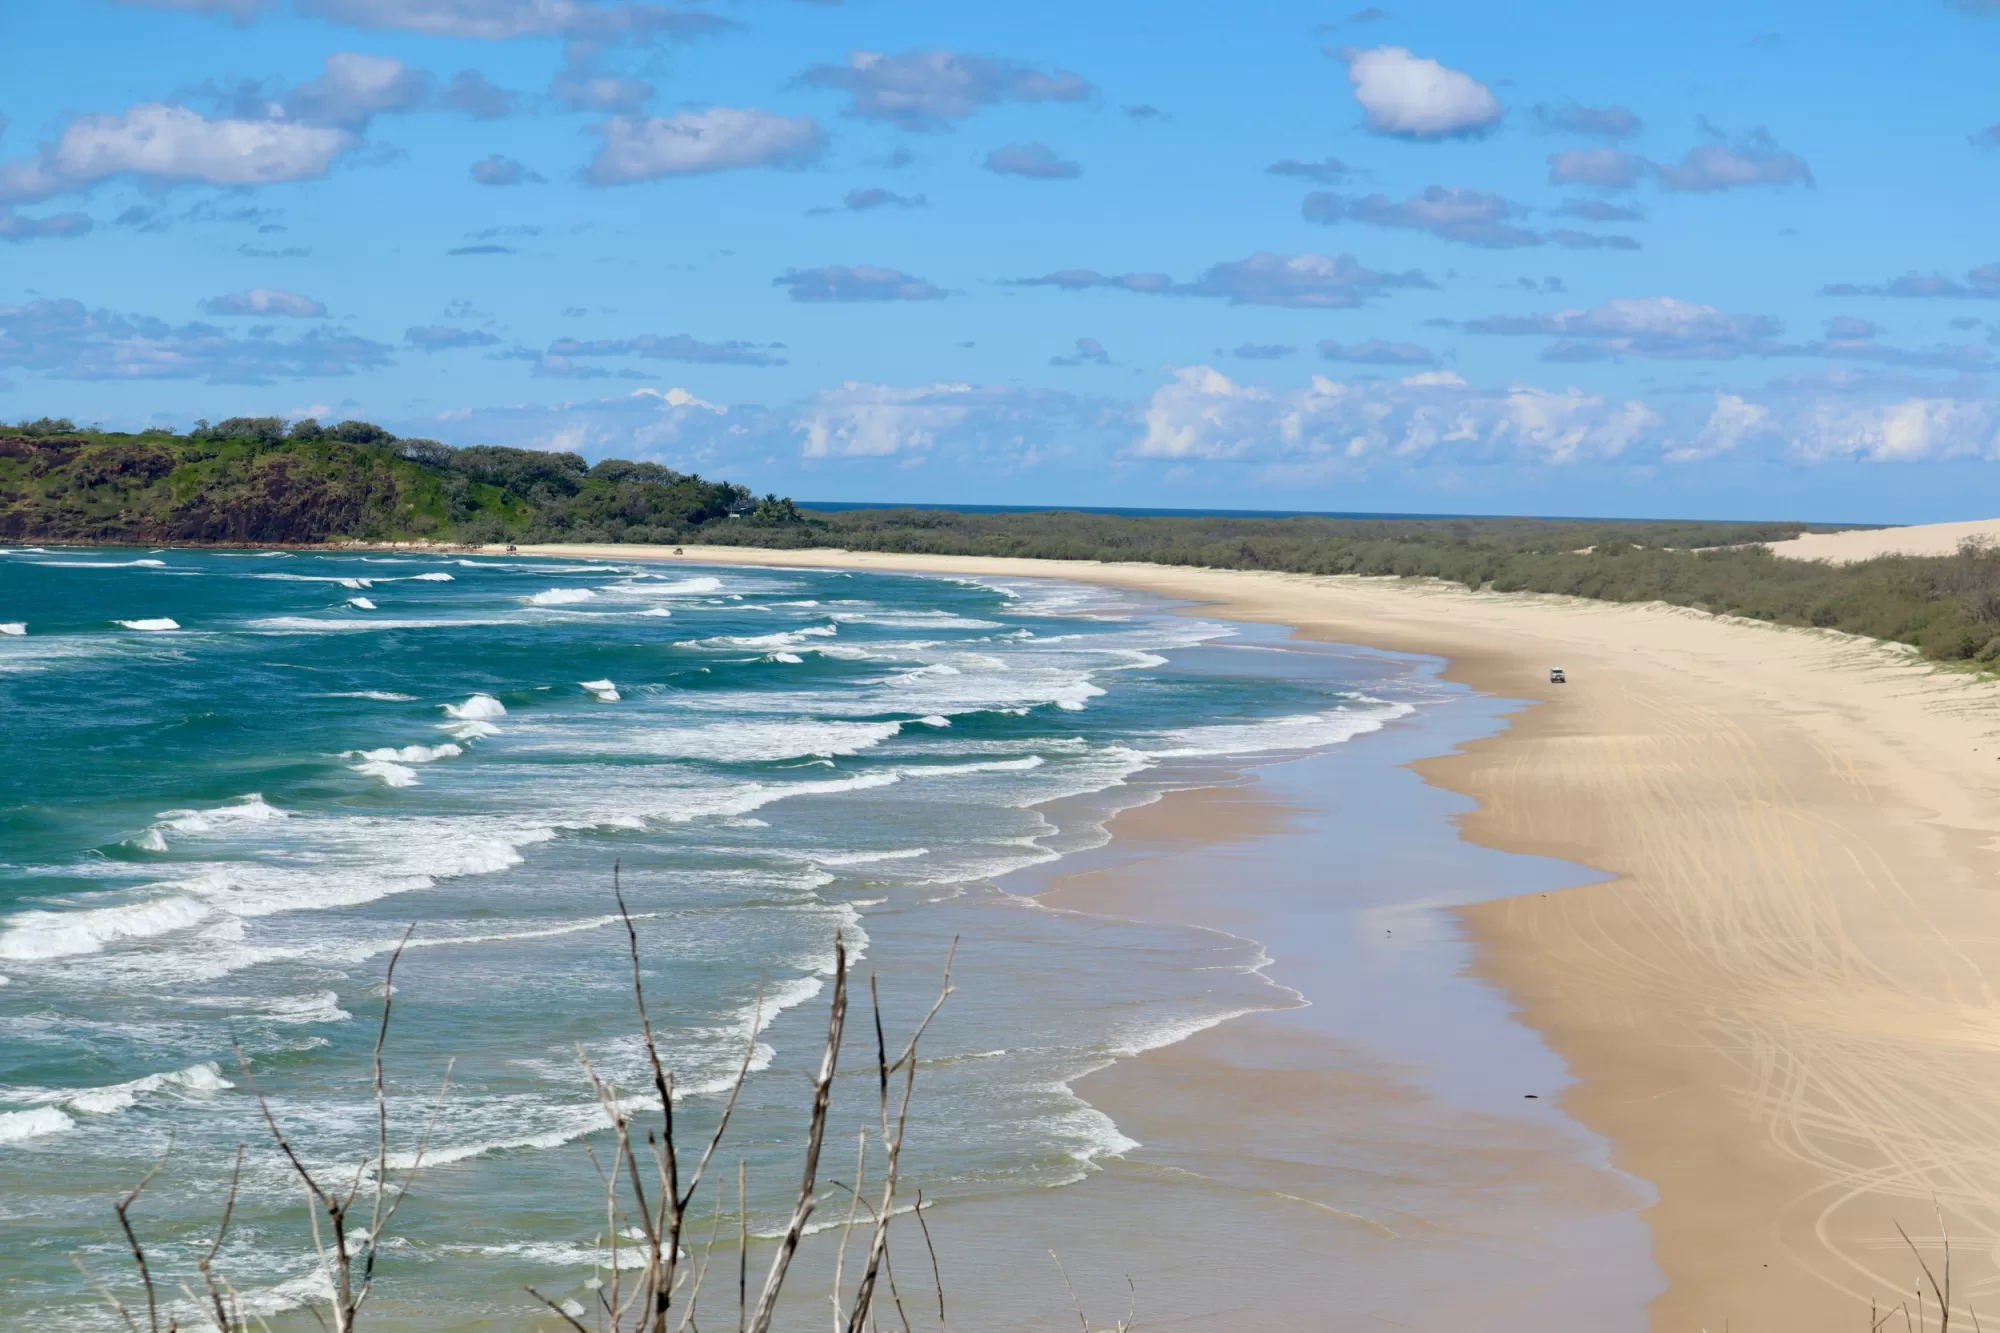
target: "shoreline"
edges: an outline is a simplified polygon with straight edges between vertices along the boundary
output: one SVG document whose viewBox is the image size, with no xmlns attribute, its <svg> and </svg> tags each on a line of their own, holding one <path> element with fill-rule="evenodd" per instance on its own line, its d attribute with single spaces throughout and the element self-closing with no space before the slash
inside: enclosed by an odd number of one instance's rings
<svg viewBox="0 0 2000 1333">
<path fill-rule="evenodd" d="M 1557 1051 L 1577 1081 L 1561 1096 L 1565 1111 L 1612 1143 L 1614 1163 L 1659 1191 L 1645 1216 L 1667 1288 L 1651 1308 L 1651 1327 L 1860 1328 L 1870 1298 L 1893 1304 L 1918 1276 L 1899 1224 L 1934 1268 L 1944 1252 L 1932 1204 L 1942 1213 L 1962 1291 L 1983 1295 L 2000 1277 L 2000 1004 L 1987 982 L 2000 968 L 2000 915 L 1988 850 L 2000 840 L 2000 688 L 1934 669 L 1891 645 L 1680 610 L 1377 580 L 1078 562 L 686 547 L 681 562 L 1047 577 L 1133 588 L 1189 601 L 1218 616 L 1290 626 L 1297 635 L 1448 658 L 1445 677 L 1485 693 L 1536 701 L 1498 735 L 1412 765 L 1424 779 L 1479 803 L 1457 822 L 1465 839 L 1496 850 L 1560 858 L 1605 873 L 1602 883 L 1458 909 L 1476 947 L 1476 968 Z M 674 560 L 665 547 L 525 547 L 520 554 Z M 1553 665 L 1569 670 L 1568 687 L 1546 683 Z"/>
</svg>

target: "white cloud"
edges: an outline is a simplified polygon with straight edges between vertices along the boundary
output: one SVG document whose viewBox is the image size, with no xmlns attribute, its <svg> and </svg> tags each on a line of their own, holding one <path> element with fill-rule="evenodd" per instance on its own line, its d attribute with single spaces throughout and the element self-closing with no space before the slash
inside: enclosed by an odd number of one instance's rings
<svg viewBox="0 0 2000 1333">
<path fill-rule="evenodd" d="M 391 58 L 352 52 L 337 52 L 325 57 L 322 75 L 295 88 L 282 99 L 286 113 L 293 119 L 360 130 L 378 113 L 411 110 L 425 101 L 431 88 L 430 75 Z"/>
<path fill-rule="evenodd" d="M 1004 102 L 1079 101 L 1090 95 L 1090 85 L 1075 73 L 1039 71 L 1018 61 L 933 49 L 894 56 L 862 50 L 851 51 L 846 66 L 814 65 L 799 78 L 805 84 L 842 90 L 849 95 L 847 114 L 866 120 L 884 121 L 910 132 L 939 131 L 987 106 Z"/>
<path fill-rule="evenodd" d="M 1191 460 L 1230 460 L 1319 471 L 1355 470 L 1384 461 L 1476 461 L 1500 459 L 1557 465 L 1613 459 L 1663 430 L 1666 419 L 1642 402 L 1611 400 L 1572 388 L 1558 391 L 1520 384 L 1501 391 L 1475 389 L 1451 372 L 1426 372 L 1395 381 L 1370 380 L 1347 383 L 1316 375 L 1303 389 L 1283 390 L 1239 383 L 1208 366 L 1181 367 L 1154 394 L 1143 415 L 1143 433 L 1130 452 L 1139 457 Z"/>
<path fill-rule="evenodd" d="M 278 316 L 302 318 L 324 317 L 328 312 L 320 301 L 304 295 L 266 287 L 259 287 L 240 292 L 214 297 L 202 302 L 201 307 L 207 313 L 220 316 Z"/>
<path fill-rule="evenodd" d="M 1156 390 L 1143 417 L 1144 433 L 1132 451 L 1143 457 L 1220 459 L 1238 457 L 1268 442 L 1274 422 L 1272 393 L 1254 386 L 1241 385 L 1207 365 L 1177 368 L 1171 381 Z"/>
<path fill-rule="evenodd" d="M 113 0 L 113 2 L 130 7 L 209 15 L 225 16 L 240 24 L 247 23 L 256 18 L 262 10 L 269 7 L 268 0 Z"/>
<path fill-rule="evenodd" d="M 625 184 L 665 177 L 765 166 L 798 166 L 816 159 L 824 148 L 824 137 L 817 123 L 809 117 L 784 117 L 755 108 L 718 107 L 663 117 L 615 116 L 593 129 L 603 140 L 585 175 L 590 182 L 601 185 Z"/>
<path fill-rule="evenodd" d="M 1500 103 L 1487 86 L 1468 75 L 1400 47 L 1388 46 L 1364 50 L 1348 49 L 1342 52 L 1357 102 L 1363 107 L 1367 127 L 1379 133 L 1414 138 L 1433 139 L 1478 133 L 1496 124 L 1504 113 Z"/>
<path fill-rule="evenodd" d="M 1733 393 L 1717 393 L 1708 420 L 1691 444 L 1670 449 L 1663 455 L 1666 461 L 1675 463 L 1696 462 L 1733 451 L 1748 439 L 1770 432 L 1774 414 L 1769 406 L 1750 402 Z"/>
<path fill-rule="evenodd" d="M 970 411 L 967 398 L 973 393 L 972 385 L 943 383 L 911 388 L 848 381 L 837 389 L 823 391 L 814 398 L 809 412 L 793 424 L 804 437 L 801 452 L 807 458 L 881 456 L 930 449 L 941 432 L 965 423 Z"/>
<path fill-rule="evenodd" d="M 689 38 L 735 26 L 727 19 L 654 4 L 609 5 L 577 0 L 301 0 L 300 8 L 317 16 L 366 28 L 408 31 L 439 37 L 502 40 L 542 36 L 613 36 L 630 33 L 658 33 Z"/>
<path fill-rule="evenodd" d="M 155 183 L 195 183 L 231 186 L 256 185 L 323 177 L 335 156 L 357 142 L 352 134 L 340 128 L 274 120 L 210 119 L 182 106 L 144 102 L 119 115 L 86 115 L 73 120 L 55 141 L 33 157 L 0 164 L 0 201 L 31 201 L 85 189 L 110 178 L 129 174 Z"/>
<path fill-rule="evenodd" d="M 1826 398 L 1810 405 L 1790 426 L 1794 454 L 1806 462 L 1822 462 L 1848 458 L 1879 462 L 1916 462 L 1960 458 L 2000 459 L 2000 405 L 1991 400 L 1936 397 L 1911 397 L 1891 402 L 1859 404 Z"/>
<path fill-rule="evenodd" d="M 1552 336 L 1561 339 L 1544 357 L 1553 360 L 1594 360 L 1626 355 L 1660 358 L 1728 359 L 1743 355 L 1776 353 L 1779 321 L 1767 315 L 1730 315 L 1712 306 L 1666 297 L 1609 300 L 1589 309 L 1570 308 L 1539 316 L 1497 316 L 1467 321 L 1463 327 L 1471 333 Z"/>
</svg>

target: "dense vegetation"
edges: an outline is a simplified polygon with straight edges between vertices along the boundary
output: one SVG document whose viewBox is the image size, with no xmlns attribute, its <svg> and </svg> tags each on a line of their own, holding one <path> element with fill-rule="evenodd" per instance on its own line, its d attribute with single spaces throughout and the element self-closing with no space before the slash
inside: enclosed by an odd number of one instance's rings
<svg viewBox="0 0 2000 1333">
<path fill-rule="evenodd" d="M 0 429 L 0 541 L 271 543 L 428 539 L 449 542 L 700 542 L 792 548 L 827 546 L 894 552 L 1104 560 L 1313 573 L 1440 578 L 1476 589 L 1557 593 L 1621 602 L 1657 601 L 1786 624 L 1830 628 L 1914 645 L 1932 658 L 2000 663 L 2000 551 L 1971 546 L 1948 558 L 1889 557 L 1843 567 L 1774 558 L 1762 544 L 1807 531 L 1805 524 L 1586 520 L 1153 517 L 1063 511 L 980 513 L 940 510 L 803 511 L 790 500 L 640 462 L 488 446 L 456 448 L 429 439 L 401 439 L 371 423 L 233 418 L 183 434 L 80 432 L 70 421 L 45 419 Z"/>
<path fill-rule="evenodd" d="M 577 455 L 485 446 L 457 449 L 429 439 L 402 439 L 371 423 L 350 420 L 330 427 L 309 419 L 289 425 L 279 418 L 232 418 L 179 435 L 164 431 L 133 434 L 78 431 L 70 421 L 45 419 L 0 429 L 0 540 L 91 542 L 313 543 L 330 540 L 551 541 L 685 541 L 721 519 L 768 529 L 802 523 L 793 502 L 772 495 L 759 502 L 743 487 L 674 471 L 653 463 L 606 460 L 593 466 Z"/>
<path fill-rule="evenodd" d="M 1143 517 L 1065 512 L 1016 514 L 915 510 L 874 510 L 819 513 L 807 511 L 807 523 L 778 529 L 732 527 L 703 540 L 774 546 L 830 545 L 879 551 L 1129 561 L 1313 573 L 1437 578 L 1496 591 L 1534 591 L 1625 602 L 1658 601 L 1785 624 L 1830 628 L 1914 645 L 1934 659 L 2000 662 L 2000 551 L 1974 547 L 1947 558 L 1887 557 L 1844 567 L 1776 558 L 1761 543 L 1795 536 L 1808 525 L 1517 519 L 1395 519 Z"/>
</svg>

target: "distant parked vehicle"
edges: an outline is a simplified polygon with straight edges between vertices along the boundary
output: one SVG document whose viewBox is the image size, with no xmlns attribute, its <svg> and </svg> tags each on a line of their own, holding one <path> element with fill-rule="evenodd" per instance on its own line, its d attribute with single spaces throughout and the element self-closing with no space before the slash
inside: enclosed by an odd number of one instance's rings
<svg viewBox="0 0 2000 1333">
<path fill-rule="evenodd" d="M 1549 681 L 1553 684 L 1566 684 L 1566 677 L 1564 669 L 1558 667 L 1549 669 Z"/>
</svg>

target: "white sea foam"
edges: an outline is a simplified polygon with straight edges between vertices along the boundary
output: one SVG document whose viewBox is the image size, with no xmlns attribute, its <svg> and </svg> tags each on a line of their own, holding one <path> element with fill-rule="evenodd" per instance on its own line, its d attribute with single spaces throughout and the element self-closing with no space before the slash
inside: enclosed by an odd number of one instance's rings
<svg viewBox="0 0 2000 1333">
<path fill-rule="evenodd" d="M 127 629 L 138 631 L 171 631 L 181 629 L 180 624 L 171 618 L 159 617 L 130 620 L 118 620 L 113 622 Z"/>
<path fill-rule="evenodd" d="M 718 592 L 722 587 L 721 579 L 708 576 L 700 576 L 671 581 L 652 582 L 647 589 L 648 594 L 688 595 Z"/>
<path fill-rule="evenodd" d="M 1414 712 L 1413 704 L 1375 702 L 1371 706 L 1247 722 L 1178 729 L 1161 736 L 1164 746 L 1146 751 L 1158 759 L 1215 755 L 1244 755 L 1281 751 L 1314 749 L 1336 744 L 1379 730 L 1386 723 Z"/>
<path fill-rule="evenodd" d="M 359 596 L 347 599 L 347 604 L 362 610 L 376 610 L 378 605 L 368 598 Z"/>
<path fill-rule="evenodd" d="M 435 762 L 440 759 L 462 755 L 464 751 L 458 744 L 446 742 L 435 746 L 412 745 L 401 747 L 384 747 L 371 750 L 345 752 L 343 757 L 353 757 L 371 761 L 416 764 Z"/>
<path fill-rule="evenodd" d="M 363 590 L 373 586 L 375 579 L 343 576 L 306 575 L 282 572 L 252 574 L 250 577 L 262 580 L 319 583 L 330 583 L 354 590 Z"/>
<path fill-rule="evenodd" d="M 449 573 L 440 571 L 433 571 L 407 577 L 409 581 L 442 582 L 454 582 L 454 576 Z"/>
<path fill-rule="evenodd" d="M 650 607 L 638 613 L 643 616 L 656 617 L 671 617 L 674 613 L 667 607 Z"/>
<path fill-rule="evenodd" d="M 569 605 L 588 602 L 596 599 L 597 593 L 591 589 L 579 588 L 551 588 L 520 599 L 529 605 L 540 606 Z"/>
<path fill-rule="evenodd" d="M 248 621 L 246 627 L 252 631 L 272 633 L 329 633 L 410 629 L 438 629 L 476 627 L 516 623 L 494 619 L 413 619 L 323 618 L 292 616 L 281 616 Z"/>
<path fill-rule="evenodd" d="M 27 626 L 25 622 L 0 622 L 0 635 L 17 636 L 24 636 L 27 632 Z"/>
<path fill-rule="evenodd" d="M 776 719 L 742 718 L 728 722 L 633 729 L 602 736 L 596 729 L 551 729 L 544 738 L 524 745 L 522 749 L 593 753 L 603 755 L 647 755 L 728 763 L 755 763 L 810 756 L 849 756 L 870 749 L 899 734 L 902 723 L 825 721 L 808 718 Z"/>
<path fill-rule="evenodd" d="M 502 731 L 499 727 L 488 721 L 475 719 L 437 724 L 437 729 L 446 733 L 458 741 L 467 742 L 499 735 Z"/>
<path fill-rule="evenodd" d="M 949 728 L 952 724 L 950 718 L 939 715 L 929 715 L 918 719 L 921 724 L 936 728 Z"/>
<path fill-rule="evenodd" d="M 95 568 L 104 569 L 146 567 L 151 568 L 164 568 L 166 562 L 156 559 L 143 558 L 126 561 L 100 561 L 44 560 L 34 561 L 29 563 L 45 567 L 84 568 Z"/>
<path fill-rule="evenodd" d="M 260 793 L 249 793 L 230 804 L 203 810 L 172 810 L 163 812 L 157 817 L 163 821 L 160 827 L 187 834 L 211 834 L 248 825 L 260 824 L 289 817 L 288 812 L 268 804 Z"/>
<path fill-rule="evenodd" d="M 0 1100 L 56 1106 L 73 1113 L 96 1115 L 112 1114 L 133 1107 L 144 1095 L 163 1093 L 175 1096 L 202 1095 L 230 1089 L 236 1086 L 221 1076 L 219 1063 L 209 1061 L 178 1070 L 153 1074 L 111 1085 L 74 1089 L 20 1088 L 0 1090 Z"/>
<path fill-rule="evenodd" d="M 15 1112 L 0 1112 L 0 1144 L 16 1142 L 74 1129 L 74 1121 L 61 1111 L 51 1107 L 42 1107 L 30 1110 Z"/>
<path fill-rule="evenodd" d="M 803 658 L 796 654 L 780 651 L 769 654 L 769 660 L 783 664 L 803 664 Z"/>
<path fill-rule="evenodd" d="M 352 771 L 377 778 L 385 785 L 394 788 L 406 788 L 421 785 L 414 770 L 406 766 L 382 760 L 371 760 L 351 767 Z"/>
<path fill-rule="evenodd" d="M 591 692 L 599 702 L 617 702 L 621 700 L 621 695 L 613 682 L 607 679 L 579 682 L 581 687 Z"/>
<path fill-rule="evenodd" d="M 463 721 L 488 720 L 506 715 L 507 710 L 499 700 L 488 694 L 475 693 L 460 704 L 445 704 L 441 706 L 449 717 Z"/>
<path fill-rule="evenodd" d="M 0 923 L 0 957 L 24 962 L 100 952 L 108 944 L 127 939 L 146 938 L 195 925 L 211 916 L 210 906 L 194 898 L 175 896 L 112 907 L 57 912 L 34 910 L 15 913 Z"/>
<path fill-rule="evenodd" d="M 416 696 L 390 691 L 365 690 L 361 691 L 334 692 L 315 696 L 325 698 L 352 698 L 388 702 L 410 702 L 415 700 Z"/>
</svg>

